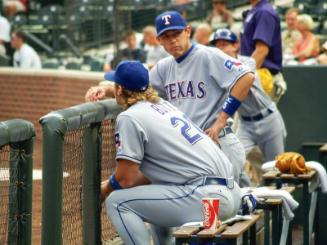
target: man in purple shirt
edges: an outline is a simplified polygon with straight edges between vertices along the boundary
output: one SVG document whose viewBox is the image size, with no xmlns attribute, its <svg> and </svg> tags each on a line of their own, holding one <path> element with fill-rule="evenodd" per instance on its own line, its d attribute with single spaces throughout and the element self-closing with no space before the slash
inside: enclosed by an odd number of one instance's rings
<svg viewBox="0 0 327 245">
<path fill-rule="evenodd" d="M 252 8 L 247 14 L 243 22 L 243 33 L 241 33 L 241 55 L 250 56 L 255 59 L 257 69 L 264 69 L 272 75 L 273 79 L 273 88 L 270 95 L 276 101 L 278 101 L 280 97 L 286 90 L 286 84 L 280 72 L 282 67 L 282 54 L 281 33 L 280 20 L 276 12 L 268 0 L 250 0 Z M 266 81 L 260 81 L 264 83 Z"/>
</svg>

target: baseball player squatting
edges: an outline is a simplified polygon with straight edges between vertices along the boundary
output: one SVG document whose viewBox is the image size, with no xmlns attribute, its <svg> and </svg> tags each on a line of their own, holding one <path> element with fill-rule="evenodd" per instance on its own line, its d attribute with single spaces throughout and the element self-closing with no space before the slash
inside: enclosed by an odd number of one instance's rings
<svg viewBox="0 0 327 245">
<path fill-rule="evenodd" d="M 231 217 L 237 213 L 241 204 L 241 198 L 239 186 L 233 179 L 233 167 L 228 159 L 206 133 L 193 124 L 186 115 L 170 103 L 158 97 L 155 91 L 149 84 L 149 75 L 147 70 L 140 62 L 132 61 L 123 61 L 117 67 L 116 71 L 110 72 L 105 75 L 106 80 L 115 81 L 114 93 L 117 103 L 126 110 L 118 115 L 115 128 L 116 158 L 117 163 L 115 171 L 108 180 L 103 182 L 101 186 L 101 198 L 105 201 L 107 213 L 125 244 L 132 244 L 143 245 L 150 244 L 149 234 L 144 222 L 163 228 L 179 226 L 187 222 L 203 220 L 201 198 L 206 197 L 219 198 L 220 202 L 219 218 L 223 220 Z"/>
<path fill-rule="evenodd" d="M 238 55 L 239 44 L 237 35 L 228 29 L 218 29 L 215 33 L 211 44 L 214 45 L 229 55 L 238 59 L 249 66 L 255 73 L 255 80 L 247 96 L 238 109 L 238 112 L 240 116 L 240 123 L 237 131 L 237 135 L 244 147 L 247 155 L 257 144 L 263 154 L 263 156 L 265 161 L 269 161 L 274 160 L 277 155 L 284 152 L 284 142 L 285 144 L 286 131 L 283 119 L 275 104 L 272 100 L 263 90 L 257 74 L 255 60 L 252 58 Z"/>
</svg>

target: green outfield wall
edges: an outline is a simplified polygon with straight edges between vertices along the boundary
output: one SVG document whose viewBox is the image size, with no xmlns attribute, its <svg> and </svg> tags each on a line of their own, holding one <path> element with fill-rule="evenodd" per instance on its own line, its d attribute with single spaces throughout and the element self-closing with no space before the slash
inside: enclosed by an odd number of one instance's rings
<svg viewBox="0 0 327 245">
<path fill-rule="evenodd" d="M 286 141 L 286 150 L 301 151 L 302 144 L 306 142 L 327 142 L 327 66 L 286 66 L 283 71 L 284 78 L 287 82 L 288 88 L 286 94 L 281 99 L 278 105 L 284 119 L 288 133 Z"/>
<path fill-rule="evenodd" d="M 286 141 L 286 150 L 300 152 L 305 156 L 306 160 L 313 160 L 321 162 L 327 168 L 326 157 L 323 157 L 319 150 L 322 145 L 327 142 L 327 66 L 288 66 L 283 69 L 283 74 L 288 86 L 288 90 L 278 105 L 284 119 L 288 133 Z M 327 219 L 327 212 L 325 207 L 327 206 L 327 195 L 319 193 L 317 208 L 316 223 L 316 230 L 317 244 L 327 244 L 327 235 L 326 231 Z M 296 218 L 294 223 L 303 224 L 303 220 L 298 219 L 302 210 L 301 205 L 295 212 Z M 298 201 L 302 204 L 302 196 L 299 194 Z"/>
</svg>

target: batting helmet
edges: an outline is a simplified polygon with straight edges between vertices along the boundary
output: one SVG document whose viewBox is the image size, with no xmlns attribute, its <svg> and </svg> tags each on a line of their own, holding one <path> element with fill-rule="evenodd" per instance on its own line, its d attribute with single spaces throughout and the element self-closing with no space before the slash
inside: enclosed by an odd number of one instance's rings
<svg viewBox="0 0 327 245">
<path fill-rule="evenodd" d="M 230 30 L 225 28 L 221 29 L 217 29 L 217 30 L 214 34 L 213 38 L 210 42 L 210 44 L 215 45 L 216 41 L 219 40 L 224 40 L 229 41 L 233 43 L 237 42 L 238 39 L 236 34 Z"/>
</svg>

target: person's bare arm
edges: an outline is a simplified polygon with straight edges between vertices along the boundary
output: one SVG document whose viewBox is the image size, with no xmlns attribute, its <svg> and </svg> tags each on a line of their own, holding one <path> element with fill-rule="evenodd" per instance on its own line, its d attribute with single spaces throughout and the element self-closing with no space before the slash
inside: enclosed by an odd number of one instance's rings
<svg viewBox="0 0 327 245">
<path fill-rule="evenodd" d="M 115 172 L 115 178 L 121 187 L 125 189 L 141 185 L 146 185 L 151 183 L 149 179 L 139 170 L 140 165 L 134 162 L 124 159 L 120 159 L 116 162 L 118 162 Z M 101 201 L 104 201 L 109 194 L 113 191 L 114 191 L 112 187 L 109 184 L 109 180 L 108 180 L 101 182 L 101 193 L 100 197 Z"/>
<path fill-rule="evenodd" d="M 257 69 L 261 68 L 262 64 L 263 64 L 265 59 L 269 52 L 269 47 L 268 45 L 261 41 L 256 41 L 255 49 L 251 56 L 251 57 L 255 59 L 256 63 L 256 67 Z"/>
<path fill-rule="evenodd" d="M 309 43 L 306 48 L 296 54 L 296 57 L 300 58 L 302 57 L 306 58 L 311 57 L 313 53 L 319 53 L 319 39 L 315 38 L 317 37 L 312 36 L 312 38 L 310 42 Z"/>
<path fill-rule="evenodd" d="M 103 70 L 104 72 L 108 72 L 112 70 L 112 68 L 110 64 L 111 63 L 105 63 L 103 66 Z"/>
<path fill-rule="evenodd" d="M 240 78 L 239 78 L 233 87 L 230 93 L 231 96 L 235 97 L 238 101 L 243 101 L 247 95 L 253 83 L 254 79 L 254 74 L 252 73 L 247 73 Z M 217 116 L 217 118 L 213 125 L 205 131 L 211 139 L 217 142 L 220 131 L 225 127 L 227 120 L 230 116 L 230 115 L 223 111 L 221 111 Z"/>
<path fill-rule="evenodd" d="M 107 85 L 102 85 L 90 87 L 86 93 L 85 96 L 85 101 L 89 102 L 92 101 L 96 101 L 101 100 L 107 97 L 112 98 L 114 98 L 114 85 L 110 84 L 105 84 Z"/>
</svg>

